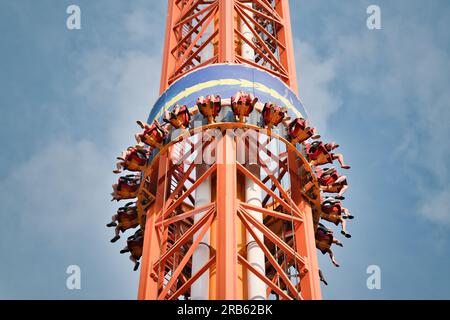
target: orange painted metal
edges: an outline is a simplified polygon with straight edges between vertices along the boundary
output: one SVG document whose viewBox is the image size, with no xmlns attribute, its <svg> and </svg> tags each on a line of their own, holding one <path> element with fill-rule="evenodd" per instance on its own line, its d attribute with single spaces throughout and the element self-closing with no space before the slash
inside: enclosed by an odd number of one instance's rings
<svg viewBox="0 0 450 320">
<path fill-rule="evenodd" d="M 235 55 L 234 32 L 235 28 L 234 7 L 235 0 L 228 0 L 226 1 L 219 1 L 219 18 L 218 16 L 219 24 L 219 55 L 218 62 L 223 63 L 235 63 Z"/>
<path fill-rule="evenodd" d="M 166 175 L 168 160 L 167 156 L 161 156 L 158 162 L 158 174 L 157 191 L 155 201 L 146 214 L 145 233 L 142 257 L 143 262 L 141 268 L 140 281 L 138 295 L 138 299 L 143 300 L 156 300 L 158 293 L 158 276 L 152 269 L 154 261 L 157 261 L 161 253 L 161 244 L 163 240 L 159 231 L 155 224 L 160 211 L 163 207 L 166 194 L 166 186 L 167 182 Z"/>
<path fill-rule="evenodd" d="M 301 192 L 302 184 L 300 179 L 291 180 L 292 200 L 304 213 L 303 219 L 303 223 L 294 223 L 295 227 L 295 246 L 300 255 L 307 257 L 306 266 L 307 271 L 303 279 L 300 284 L 303 298 L 309 300 L 318 300 L 322 299 L 320 287 L 319 270 L 315 242 L 314 226 L 312 210 L 310 205 L 304 201 Z M 301 168 L 298 165 L 297 157 L 294 153 L 290 152 L 288 156 L 289 165 L 293 170 L 298 172 Z"/>
<path fill-rule="evenodd" d="M 233 137 L 225 133 L 222 139 L 218 142 L 217 169 L 217 192 L 216 196 L 217 212 L 217 240 L 217 258 L 216 267 L 217 271 L 216 298 L 222 300 L 233 300 L 237 298 L 237 238 L 236 205 L 237 198 L 236 187 L 236 152 Z"/>
<path fill-rule="evenodd" d="M 268 72 L 278 77 L 288 85 L 294 92 L 298 92 L 290 20 L 288 0 L 269 1 L 265 0 L 221 0 L 199 1 L 169 0 L 160 89 L 160 95 L 175 81 L 184 75 L 202 66 L 217 63 L 244 63 Z M 254 60 L 250 60 L 240 55 L 241 47 L 243 41 L 254 49 L 256 55 Z M 251 28 L 253 41 L 249 41 L 240 31 L 238 20 Z M 213 46 L 212 55 L 208 57 L 203 56 L 206 46 Z M 208 26 L 214 30 L 211 34 L 207 33 Z M 253 6 L 248 6 L 249 2 Z"/>
<path fill-rule="evenodd" d="M 265 129 L 244 123 L 215 123 L 190 131 L 162 147 L 147 167 L 142 180 L 150 182 L 141 186 L 140 193 L 155 199 L 139 216 L 145 231 L 138 299 L 189 299 L 191 285 L 209 269 L 209 299 L 245 299 L 247 295 L 246 273 L 252 272 L 268 286 L 266 299 L 273 293 L 280 299 L 321 299 L 314 231 L 321 214 L 311 207 L 320 207 L 320 188 L 309 164 L 296 147 L 288 141 L 272 132 L 261 132 Z M 160 88 L 161 95 L 175 80 L 200 67 L 216 63 L 243 63 L 268 72 L 284 81 L 296 93 L 297 84 L 288 0 L 246 0 L 169 0 L 165 43 Z M 279 172 L 272 172 L 266 163 L 257 159 L 263 175 L 254 175 L 247 164 L 238 163 L 236 157 L 237 143 L 233 135 L 226 134 L 226 129 L 255 130 L 266 137 L 266 142 L 260 143 L 260 151 L 270 161 L 279 165 Z M 208 142 L 189 140 L 190 135 L 215 129 L 223 133 L 215 141 L 216 163 L 200 174 L 187 154 L 181 156 L 182 164 L 173 164 L 173 151 L 178 143 L 184 143 L 193 154 Z M 249 263 L 245 247 L 247 229 L 265 254 L 267 263 L 266 274 L 261 273 Z M 244 203 L 241 183 L 246 176 L 262 188 L 263 195 L 262 208 Z M 210 259 L 194 274 L 191 268 L 192 255 L 208 230 L 210 235 Z M 196 208 L 194 197 L 197 188 L 207 177 L 211 178 L 211 203 Z M 249 60 L 239 55 L 244 41 L 255 51 L 255 60 Z M 268 146 L 271 139 L 277 139 L 285 148 L 284 153 L 275 153 Z M 245 37 L 238 28 L 242 22 L 252 31 L 252 41 Z M 257 221 L 248 211 L 262 212 L 264 222 Z M 212 56 L 204 56 L 207 46 L 213 47 Z M 200 213 L 205 215 L 194 224 L 193 216 Z M 305 193 L 306 183 L 314 189 L 310 195 Z M 255 234 L 256 230 L 264 236 L 263 241 Z M 281 183 L 288 179 L 290 186 Z M 293 268 L 298 274 L 290 274 Z"/>
<path fill-rule="evenodd" d="M 178 139 L 164 147 L 150 165 L 144 175 L 144 180 L 152 176 L 157 178 L 155 201 L 147 212 L 147 217 L 139 294 L 139 299 L 175 299 L 189 293 L 190 285 L 206 271 L 210 269 L 210 299 L 246 299 L 246 273 L 252 272 L 269 286 L 267 295 L 274 293 L 281 299 L 321 299 L 317 260 L 314 244 L 314 223 L 317 213 L 311 211 L 311 204 L 307 202 L 302 189 L 306 182 L 304 176 L 313 172 L 299 151 L 282 138 L 271 134 L 287 147 L 287 151 L 273 156 L 268 144 L 261 144 L 260 154 L 265 154 L 273 161 L 279 161 L 285 169 L 277 174 L 269 170 L 265 162 L 260 161 L 259 166 L 265 169 L 267 176 L 263 179 L 258 178 L 243 165 L 237 162 L 236 149 L 238 145 L 233 134 L 226 134 L 227 129 L 238 127 L 245 130 L 261 131 L 261 128 L 242 123 L 218 123 L 205 126 L 204 130 L 218 130 L 222 132 L 213 143 L 217 161 L 193 181 L 193 163 L 182 157 L 186 162 L 184 166 L 174 164 L 169 160 L 177 143 Z M 245 229 L 251 233 L 264 253 L 273 273 L 262 275 L 249 265 L 245 254 Z M 273 201 L 259 208 L 243 202 L 238 180 L 244 177 L 253 180 Z M 190 274 L 190 259 L 201 237 L 210 228 L 210 260 L 195 274 Z M 211 203 L 196 208 L 188 205 L 192 194 L 208 176 L 215 186 Z M 288 171 L 291 183 L 289 190 L 278 182 Z M 265 223 L 258 222 L 249 214 L 249 210 L 263 213 Z M 277 227 L 278 223 L 293 224 L 293 229 L 281 233 Z M 177 184 L 164 191 L 173 175 L 177 176 L 176 182 L 186 184 L 183 188 Z M 294 268 L 299 272 L 298 281 L 293 281 L 288 268 Z M 204 217 L 192 225 L 192 216 L 204 211 Z M 255 229 L 263 234 L 264 242 L 256 239 Z M 195 151 L 202 143 L 186 143 Z M 277 254 L 286 258 L 281 263 L 275 258 Z M 319 190 L 317 181 L 313 180 L 314 189 Z M 196 232 L 202 232 L 198 238 L 193 238 Z M 249 147 L 245 144 L 245 152 L 249 152 Z"/>
</svg>

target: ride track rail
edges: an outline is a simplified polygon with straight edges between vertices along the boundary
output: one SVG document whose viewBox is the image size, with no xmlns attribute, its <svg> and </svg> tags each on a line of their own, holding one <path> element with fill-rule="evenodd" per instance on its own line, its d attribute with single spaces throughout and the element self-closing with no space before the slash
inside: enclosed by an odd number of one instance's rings
<svg viewBox="0 0 450 320">
<path fill-rule="evenodd" d="M 299 149 L 296 142 L 292 142 L 273 131 L 277 128 L 269 129 L 242 122 L 219 122 L 182 130 L 180 134 L 158 148 L 143 172 L 137 199 L 138 216 L 141 227 L 145 235 L 149 218 L 154 221 L 151 225 L 153 242 L 158 237 L 160 244 L 160 256 L 152 265 L 152 270 L 141 270 L 142 274 L 150 273 L 150 277 L 158 283 L 159 290 L 156 299 L 176 299 L 185 293 L 193 282 L 216 265 L 216 251 L 212 250 L 210 258 L 198 272 L 188 277 L 191 267 L 190 260 L 200 241 L 212 224 L 217 215 L 217 203 L 219 199 L 207 205 L 196 208 L 193 193 L 197 187 L 208 178 L 218 174 L 218 163 L 213 163 L 200 177 L 194 178 L 190 177 L 196 165 L 195 160 L 188 161 L 197 151 L 206 149 L 214 142 L 217 148 L 210 150 L 218 156 L 217 146 L 232 130 L 234 136 L 230 140 L 244 139 L 246 152 L 250 152 L 247 136 L 248 132 L 255 132 L 266 140 L 261 143 L 258 138 L 258 152 L 257 163 L 267 175 L 261 180 L 255 176 L 243 165 L 239 163 L 235 152 L 231 159 L 236 172 L 255 182 L 267 194 L 262 207 L 253 206 L 242 201 L 236 201 L 234 212 L 244 228 L 250 232 L 268 259 L 269 269 L 273 269 L 275 273 L 272 279 L 260 273 L 246 260 L 244 252 L 238 251 L 236 257 L 238 263 L 261 279 L 268 287 L 268 294 L 273 291 L 282 299 L 302 299 L 299 286 L 309 269 L 306 257 L 299 254 L 295 246 L 294 224 L 302 224 L 307 214 L 292 200 L 292 190 L 285 190 L 281 182 L 286 173 L 290 176 L 291 188 L 301 186 L 301 197 L 309 203 L 312 209 L 313 223 L 314 233 L 321 216 L 320 187 L 313 168 Z M 248 211 L 258 212 L 266 217 L 292 223 L 292 230 L 283 239 L 268 226 L 255 220 Z M 177 155 L 179 159 L 176 163 L 170 163 L 171 154 L 177 145 L 183 144 L 191 149 Z M 285 151 L 279 154 L 268 148 L 274 139 L 286 147 Z M 273 243 L 277 255 L 284 255 L 288 258 L 281 265 L 273 255 L 273 249 L 268 249 L 267 240 Z M 277 177 L 267 166 L 270 161 L 274 161 L 284 168 Z M 294 266 L 297 271 L 298 282 L 293 284 L 285 270 Z M 220 136 L 204 141 L 202 134 L 211 135 L 212 132 L 220 132 Z M 252 229 L 255 228 L 264 235 L 264 241 L 259 240 Z M 192 223 L 192 217 L 200 213 L 204 216 L 196 223 Z M 177 185 L 171 190 L 166 189 L 173 177 Z M 263 161 L 258 153 L 264 153 L 269 160 Z M 241 136 L 234 134 L 235 130 L 240 130 Z M 265 184 L 272 181 L 271 189 Z M 199 134 L 200 140 L 192 142 Z M 186 203 L 185 199 L 190 199 L 191 204 Z M 284 241 L 292 236 L 291 242 Z M 159 201 L 159 205 L 155 205 L 155 201 Z M 195 233 L 197 239 L 192 239 Z M 272 198 L 272 203 L 267 202 Z"/>
<path fill-rule="evenodd" d="M 321 207 L 320 200 L 320 187 L 316 176 L 312 167 L 298 148 L 287 139 L 282 137 L 270 130 L 249 124 L 237 122 L 224 122 L 220 123 L 209 124 L 196 128 L 186 130 L 166 144 L 161 148 L 151 160 L 143 172 L 143 176 L 138 195 L 138 210 L 139 220 L 142 228 L 145 228 L 142 217 L 146 214 L 145 211 L 151 203 L 144 204 L 149 200 L 151 201 L 157 196 L 148 190 L 148 183 L 158 164 L 159 159 L 169 151 L 171 147 L 186 140 L 200 133 L 208 130 L 219 129 L 222 131 L 230 129 L 250 129 L 260 133 L 262 132 L 270 138 L 274 138 L 284 143 L 288 149 L 298 157 L 306 171 L 310 175 L 311 180 L 307 185 L 303 187 L 302 194 L 314 208 L 314 223 L 315 228 L 320 220 Z M 314 197 L 311 197 L 307 194 L 312 188 Z M 174 166 L 167 171 L 174 171 Z M 190 154 L 197 150 L 193 149 Z M 203 151 L 205 146 L 204 144 Z"/>
</svg>

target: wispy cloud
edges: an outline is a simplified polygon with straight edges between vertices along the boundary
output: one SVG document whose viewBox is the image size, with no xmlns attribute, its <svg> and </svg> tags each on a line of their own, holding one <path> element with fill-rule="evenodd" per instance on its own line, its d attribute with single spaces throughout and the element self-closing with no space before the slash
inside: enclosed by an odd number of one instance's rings
<svg viewBox="0 0 450 320">
<path fill-rule="evenodd" d="M 295 43 L 295 51 L 297 54 L 297 63 L 299 87 L 299 93 L 301 98 L 304 103 L 310 119 L 314 126 L 318 127 L 322 134 L 326 132 L 329 120 L 333 113 L 338 111 L 342 104 L 341 100 L 335 91 L 330 87 L 336 79 L 336 62 L 335 58 L 324 58 L 319 55 L 313 45 L 297 40 Z"/>
<path fill-rule="evenodd" d="M 153 103 L 158 95 L 161 52 L 151 49 L 156 45 L 151 42 L 129 50 L 127 44 L 142 40 L 161 41 L 164 27 L 156 18 L 147 23 L 145 14 L 152 11 L 148 3 L 138 2 L 132 6 L 130 13 L 122 17 L 124 44 L 122 50 L 112 49 L 107 42 L 100 39 L 89 47 L 82 47 L 73 56 L 71 70 L 77 70 L 69 82 L 61 85 L 61 89 L 71 93 L 70 98 L 62 94 L 67 100 L 47 100 L 48 105 L 56 107 L 51 112 L 59 115 L 66 131 L 52 135 L 39 150 L 28 155 L 28 159 L 17 164 L 0 182 L 0 190 L 3 202 L 14 218 L 14 230 L 20 238 L 17 244 L 21 249 L 11 257 L 13 263 L 3 272 L 16 282 L 3 281 L 4 290 L 10 291 L 9 296 L 33 298 L 134 298 L 137 286 L 137 274 L 131 271 L 132 267 L 126 256 L 118 254 L 124 240 L 114 245 L 109 243 L 113 231 L 104 227 L 119 205 L 110 202 L 111 186 L 115 178 L 112 173 L 115 158 L 124 148 L 135 143 L 133 134 L 139 130 L 135 120 L 146 119 Z M 80 264 L 84 281 L 80 293 L 68 292 L 65 288 L 65 269 L 68 264 Z M 27 267 L 25 262 L 33 252 L 33 245 L 37 245 L 35 271 L 41 275 L 18 285 L 17 280 L 20 275 L 14 274 Z M 70 113 L 84 112 L 87 121 L 79 123 L 85 130 L 75 130 Z M 2 235 L 12 236 L 9 223 L 1 226 Z M 57 105 L 72 105 L 59 111 Z M 150 16 L 157 14 L 162 8 L 157 8 Z M 14 264 L 21 264 L 24 268 L 15 268 Z"/>
</svg>

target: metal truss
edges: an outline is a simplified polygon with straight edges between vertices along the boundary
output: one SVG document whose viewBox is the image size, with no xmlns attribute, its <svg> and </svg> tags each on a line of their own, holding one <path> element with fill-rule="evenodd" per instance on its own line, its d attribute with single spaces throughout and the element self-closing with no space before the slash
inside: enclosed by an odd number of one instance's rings
<svg viewBox="0 0 450 320">
<path fill-rule="evenodd" d="M 171 84 L 186 73 L 207 65 L 217 63 L 238 63 L 250 65 L 268 72 L 284 81 L 294 92 L 298 92 L 293 51 L 288 1 L 284 0 L 185 0 L 169 1 L 169 5 L 160 92 L 161 93 Z M 255 52 L 254 60 L 243 57 L 241 50 L 242 42 L 248 44 Z M 252 40 L 244 36 L 240 30 L 240 25 L 246 25 L 251 31 Z"/>
</svg>

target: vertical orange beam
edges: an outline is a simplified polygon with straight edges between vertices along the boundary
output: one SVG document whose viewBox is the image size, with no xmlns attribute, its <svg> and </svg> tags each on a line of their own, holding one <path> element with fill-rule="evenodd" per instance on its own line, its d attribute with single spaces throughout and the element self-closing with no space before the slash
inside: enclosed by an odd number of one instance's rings
<svg viewBox="0 0 450 320">
<path fill-rule="evenodd" d="M 297 252 L 302 256 L 306 258 L 306 267 L 308 271 L 301 281 L 300 285 L 302 297 L 307 300 L 318 300 L 322 299 L 320 286 L 319 273 L 317 254 L 315 243 L 315 231 L 313 221 L 313 217 L 311 208 L 307 202 L 303 198 L 301 192 L 302 188 L 300 180 L 299 178 L 291 176 L 290 180 L 292 193 L 291 196 L 294 202 L 304 214 L 302 223 L 294 222 L 295 244 Z M 299 166 L 296 160 L 296 156 L 293 152 L 289 152 L 288 159 L 290 169 L 294 172 L 299 172 Z"/>
<path fill-rule="evenodd" d="M 283 20 L 283 26 L 278 33 L 278 37 L 280 41 L 285 44 L 286 49 L 280 53 L 280 60 L 283 66 L 285 67 L 289 74 L 288 84 L 294 93 L 298 94 L 298 86 L 296 74 L 296 70 L 293 41 L 291 25 L 289 4 L 289 0 L 278 0 L 275 8 L 277 12 Z"/>
<path fill-rule="evenodd" d="M 179 15 L 180 11 L 176 4 L 174 0 L 168 0 L 168 11 L 166 24 L 165 43 L 163 53 L 163 59 L 161 75 L 160 84 L 160 95 L 168 88 L 168 84 L 170 75 L 175 70 L 176 58 L 172 55 L 171 50 L 176 42 L 175 33 L 173 29 Z"/>
<path fill-rule="evenodd" d="M 225 133 L 222 138 L 218 143 L 217 158 L 217 195 L 216 199 L 217 209 L 217 222 L 216 227 L 217 255 L 216 262 L 217 292 L 216 299 L 223 300 L 232 300 L 237 299 L 237 242 L 236 199 L 237 195 L 236 188 L 236 153 L 234 140 L 233 136 Z"/>
<path fill-rule="evenodd" d="M 219 58 L 218 56 L 219 63 L 235 63 L 235 58 L 234 29 L 234 0 L 219 0 L 219 9 L 218 13 L 219 19 Z"/>
<path fill-rule="evenodd" d="M 163 207 L 166 194 L 166 185 L 167 181 L 166 176 L 168 161 L 167 155 L 162 155 L 159 161 L 158 172 L 157 191 L 155 201 L 147 213 L 147 219 L 146 223 L 142 257 L 141 258 L 141 270 L 138 297 L 139 300 L 156 300 L 158 296 L 158 281 L 157 276 L 152 269 L 154 262 L 158 260 L 161 254 L 160 237 L 155 226 L 156 220 Z"/>
</svg>

